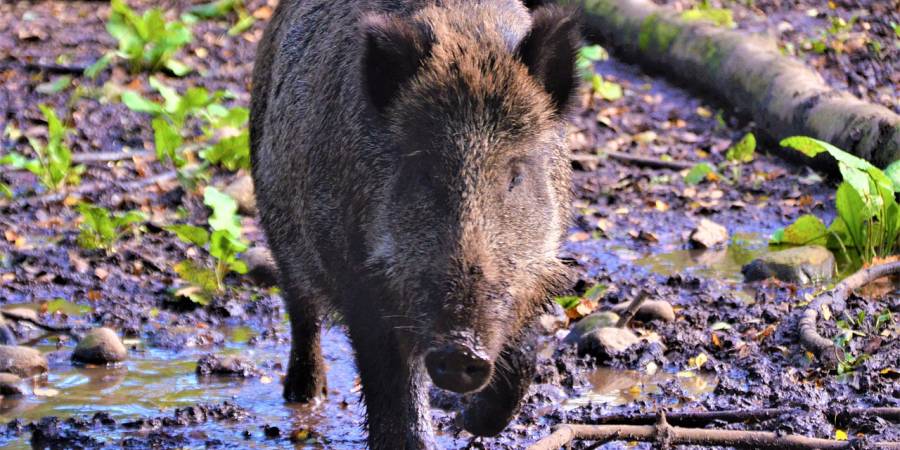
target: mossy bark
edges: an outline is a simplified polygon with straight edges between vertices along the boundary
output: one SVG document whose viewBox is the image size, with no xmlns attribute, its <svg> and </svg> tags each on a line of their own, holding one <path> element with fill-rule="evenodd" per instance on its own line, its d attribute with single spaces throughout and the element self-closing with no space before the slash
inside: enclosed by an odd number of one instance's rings
<svg viewBox="0 0 900 450">
<path fill-rule="evenodd" d="M 796 59 L 782 55 L 774 41 L 767 37 L 717 27 L 706 22 L 682 20 L 677 12 L 655 5 L 649 0 L 558 0 L 559 4 L 579 5 L 585 12 L 588 37 L 598 41 L 626 60 L 636 62 L 655 72 L 662 73 L 705 93 L 755 121 L 766 139 L 777 141 L 787 136 L 804 135 L 823 140 L 883 167 L 900 158 L 900 116 L 883 107 L 862 101 L 849 94 L 831 89 L 818 74 Z M 794 150 L 785 150 L 785 156 L 795 159 L 797 155 Z"/>
</svg>

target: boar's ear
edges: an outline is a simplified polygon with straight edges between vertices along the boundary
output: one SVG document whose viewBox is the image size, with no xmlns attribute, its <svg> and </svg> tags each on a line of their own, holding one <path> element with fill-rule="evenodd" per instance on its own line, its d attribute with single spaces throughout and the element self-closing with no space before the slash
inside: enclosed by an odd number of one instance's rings
<svg viewBox="0 0 900 450">
<path fill-rule="evenodd" d="M 407 19 L 380 14 L 372 14 L 363 18 L 362 25 L 365 46 L 362 63 L 364 89 L 377 110 L 383 111 L 395 97 L 400 87 L 414 76 L 430 52 L 434 37 L 425 25 Z"/>
<path fill-rule="evenodd" d="M 532 27 L 519 46 L 517 51 L 520 59 L 528 68 L 530 74 L 538 80 L 551 97 L 558 113 L 562 113 L 566 110 L 577 87 L 575 61 L 579 38 L 580 25 L 573 10 L 554 6 L 536 8 L 532 15 Z"/>
</svg>

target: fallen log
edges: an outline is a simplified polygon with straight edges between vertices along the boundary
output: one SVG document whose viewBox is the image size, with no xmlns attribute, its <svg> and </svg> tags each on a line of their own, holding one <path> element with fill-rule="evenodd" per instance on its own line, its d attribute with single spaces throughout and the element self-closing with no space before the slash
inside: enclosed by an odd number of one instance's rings
<svg viewBox="0 0 900 450">
<path fill-rule="evenodd" d="M 887 108 L 860 100 L 848 93 L 831 89 L 819 75 L 796 59 L 782 55 L 773 40 L 764 36 L 715 27 L 711 23 L 684 20 L 672 9 L 655 5 L 651 0 L 558 0 L 560 4 L 577 5 L 585 11 L 588 37 L 606 46 L 622 59 L 638 63 L 650 71 L 664 74 L 707 94 L 755 121 L 762 137 L 777 142 L 786 137 L 797 135 L 813 137 L 830 143 L 882 167 L 900 158 L 900 117 Z M 816 165 L 832 165 L 829 159 L 817 159 Z M 784 157 L 796 159 L 794 152 L 785 152 Z"/>
</svg>

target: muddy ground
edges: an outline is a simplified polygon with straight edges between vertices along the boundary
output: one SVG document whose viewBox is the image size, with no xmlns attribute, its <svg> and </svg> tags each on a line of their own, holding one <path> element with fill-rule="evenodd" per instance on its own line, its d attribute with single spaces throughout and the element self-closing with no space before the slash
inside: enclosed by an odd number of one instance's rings
<svg viewBox="0 0 900 450">
<path fill-rule="evenodd" d="M 802 411 L 753 424 L 715 424 L 711 426 L 767 430 L 833 439 L 838 432 L 865 439 L 900 441 L 898 424 L 862 417 L 836 423 L 827 411 L 835 406 L 900 406 L 900 347 L 896 322 L 900 299 L 892 287 L 873 297 L 851 299 L 848 314 L 894 312 L 892 331 L 882 338 L 870 330 L 851 350 L 872 355 L 855 370 L 841 376 L 811 360 L 797 344 L 797 316 L 819 286 L 803 287 L 771 281 L 744 284 L 739 267 L 767 250 L 767 235 L 804 213 L 833 217 L 833 185 L 812 172 L 761 154 L 750 164 L 724 168 L 720 178 L 689 186 L 678 171 L 638 167 L 612 159 L 587 157 L 597 150 L 722 164 L 726 149 L 754 127 L 717 110 L 716 105 L 611 59 L 597 64 L 598 73 L 625 88 L 622 98 L 611 102 L 584 93 L 569 136 L 575 158 L 575 222 L 562 252 L 578 273 L 572 289 L 577 293 L 599 283 L 607 287 L 598 308 L 629 300 L 642 288 L 675 306 L 675 322 L 635 322 L 634 329 L 665 344 L 644 344 L 600 362 L 560 344 L 566 331 L 546 333 L 537 380 L 519 417 L 497 438 L 476 439 L 454 426 L 453 413 L 436 407 L 455 403 L 436 394 L 434 416 L 439 441 L 448 448 L 521 448 L 548 434 L 555 423 L 591 421 L 611 413 L 794 407 Z M 82 182 L 98 186 L 81 197 L 114 210 L 142 209 L 149 217 L 138 235 L 119 241 L 115 254 L 83 251 L 76 243 L 78 215 L 69 202 L 0 202 L 0 305 L 33 309 L 48 324 L 90 327 L 102 324 L 116 329 L 129 347 L 129 361 L 115 368 L 71 365 L 72 339 L 19 324 L 13 326 L 19 342 L 41 349 L 50 359 L 49 375 L 34 382 L 26 398 L 0 400 L 0 444 L 9 448 L 100 447 L 144 448 L 177 447 L 268 448 L 292 444 L 300 448 L 362 448 L 364 441 L 359 391 L 348 342 L 337 325 L 324 336 L 330 395 L 318 405 L 284 405 L 280 385 L 289 346 L 289 334 L 278 292 L 236 276 L 229 277 L 230 292 L 204 307 L 172 297 L 171 288 L 180 282 L 171 267 L 186 256 L 208 262 L 209 256 L 178 241 L 160 227 L 177 221 L 204 225 L 208 213 L 199 194 L 170 181 L 125 190 L 125 184 L 167 172 L 170 168 L 148 157 L 109 163 L 89 163 Z M 92 82 L 77 73 L 116 45 L 103 29 L 109 7 L 100 2 L 44 1 L 0 4 L 0 129 L 12 124 L 32 136 L 47 133 L 36 105 L 47 102 L 78 131 L 69 140 L 74 153 L 153 150 L 150 118 L 102 95 L 74 97 L 77 87 L 116 89 L 124 86 L 151 95 L 147 74 L 131 75 L 118 64 Z M 793 29 L 780 33 L 784 43 L 816 34 L 829 15 L 848 15 L 860 8 L 883 52 L 879 58 L 865 53 L 817 54 L 796 50 L 832 83 L 897 110 L 898 47 L 889 22 L 899 22 L 896 9 L 878 9 L 888 2 L 817 4 L 757 1 L 752 8 L 734 5 L 739 27 L 752 29 L 790 21 Z M 228 21 L 199 22 L 194 29 L 195 38 L 180 57 L 196 71 L 182 79 L 157 75 L 180 90 L 195 85 L 234 92 L 233 104 L 246 105 L 254 48 L 272 5 L 250 0 L 247 8 L 261 19 L 240 37 L 227 36 Z M 196 362 L 208 354 L 245 356 L 257 366 L 239 378 L 195 375 Z M 688 250 L 687 235 L 703 217 L 726 226 L 731 243 L 709 251 Z M 12 185 L 19 200 L 38 196 L 35 177 L 23 172 L 0 171 L 0 180 Z M 245 236 L 255 244 L 265 245 L 254 218 L 243 218 Z M 38 87 L 70 74 L 73 86 L 54 94 Z M 29 152 L 27 142 L 3 136 L 3 151 Z M 210 182 L 223 186 L 237 175 L 220 170 Z M 166 9 L 182 12 L 190 2 L 161 2 Z M 822 325 L 829 338 L 836 333 L 833 319 Z M 701 353 L 709 360 L 698 369 L 690 367 Z M 631 448 L 620 441 L 601 448 Z M 154 2 L 128 2 L 140 9 Z"/>
</svg>

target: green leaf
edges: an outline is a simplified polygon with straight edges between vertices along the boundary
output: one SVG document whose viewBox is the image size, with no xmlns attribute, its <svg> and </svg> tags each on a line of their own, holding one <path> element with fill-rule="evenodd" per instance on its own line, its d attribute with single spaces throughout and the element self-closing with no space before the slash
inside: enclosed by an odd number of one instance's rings
<svg viewBox="0 0 900 450">
<path fill-rule="evenodd" d="M 599 74 L 594 74 L 592 77 L 592 87 L 595 93 L 596 93 L 602 98 L 609 101 L 614 101 L 623 97 L 623 90 L 620 84 L 604 80 Z"/>
<path fill-rule="evenodd" d="M 181 167 L 187 163 L 180 155 L 179 150 L 183 144 L 183 140 L 178 131 L 165 119 L 161 117 L 157 117 L 151 122 L 154 133 L 154 139 L 158 161 L 164 162 L 170 159 L 176 167 Z"/>
<path fill-rule="evenodd" d="M 204 190 L 204 203 L 211 208 L 213 212 L 208 221 L 212 229 L 217 231 L 221 230 L 226 231 L 233 236 L 237 237 L 241 236 L 241 229 L 239 217 L 236 212 L 238 208 L 235 200 L 226 194 L 211 186 L 207 186 Z"/>
<path fill-rule="evenodd" d="M 64 75 L 51 82 L 43 83 L 39 85 L 34 90 L 43 94 L 53 94 L 61 92 L 70 86 L 72 81 L 72 77 L 68 75 Z"/>
<path fill-rule="evenodd" d="M 582 47 L 579 51 L 578 57 L 591 61 L 599 61 L 604 60 L 608 58 L 608 54 L 602 46 L 598 45 L 590 45 Z"/>
<path fill-rule="evenodd" d="M 155 115 L 164 113 L 163 107 L 156 103 L 146 99 L 134 91 L 127 90 L 121 94 L 121 100 L 131 111 L 149 113 Z"/>
<path fill-rule="evenodd" d="M 800 217 L 793 223 L 783 230 L 779 237 L 778 241 L 774 242 L 780 244 L 803 245 L 815 244 L 824 245 L 827 241 L 827 232 L 825 224 L 818 217 L 808 214 Z"/>
<path fill-rule="evenodd" d="M 177 224 L 173 225 L 165 226 L 164 229 L 176 234 L 179 239 L 186 243 L 197 245 L 199 247 L 204 247 L 209 241 L 209 233 L 203 228 L 186 224 Z"/>
<path fill-rule="evenodd" d="M 231 36 L 236 36 L 244 32 L 248 29 L 254 24 L 256 19 L 250 15 L 245 15 L 233 26 L 228 30 L 227 34 Z"/>
<path fill-rule="evenodd" d="M 14 193 L 10 187 L 10 186 L 2 182 L 0 182 L 0 195 L 7 197 L 8 199 L 12 199 L 14 197 Z"/>
<path fill-rule="evenodd" d="M 865 211 L 866 205 L 855 189 L 847 182 L 842 182 L 837 189 L 835 202 L 838 215 L 842 220 L 845 225 L 853 247 L 858 249 L 862 253 L 865 247 L 867 241 L 864 229 L 864 224 L 867 218 Z"/>
<path fill-rule="evenodd" d="M 685 183 L 692 185 L 698 184 L 707 179 L 709 174 L 716 173 L 712 166 L 707 163 L 698 163 L 691 168 L 685 176 L 684 179 Z"/>
<path fill-rule="evenodd" d="M 176 264 L 173 268 L 180 278 L 190 284 L 199 288 L 205 293 L 213 293 L 218 291 L 218 286 L 214 272 L 210 269 L 190 260 L 185 260 Z"/>
<path fill-rule="evenodd" d="M 899 160 L 892 163 L 885 168 L 883 172 L 890 179 L 892 183 L 894 192 L 900 192 L 900 160 Z"/>
<path fill-rule="evenodd" d="M 190 73 L 192 70 L 190 67 L 178 60 L 174 59 L 170 59 L 165 62 L 164 66 L 175 76 L 182 77 Z"/>
<path fill-rule="evenodd" d="M 100 58 L 85 70 L 84 75 L 90 79 L 94 79 L 103 71 L 109 66 L 115 56 L 115 53 L 106 53 Z"/>
<path fill-rule="evenodd" d="M 752 161 L 755 157 L 756 141 L 755 136 L 751 133 L 747 133 L 739 142 L 728 149 L 726 153 L 726 160 L 734 162 L 747 163 Z"/>
<path fill-rule="evenodd" d="M 576 307 L 580 302 L 580 297 L 576 296 L 560 296 L 553 298 L 563 309 L 567 310 Z"/>
</svg>

